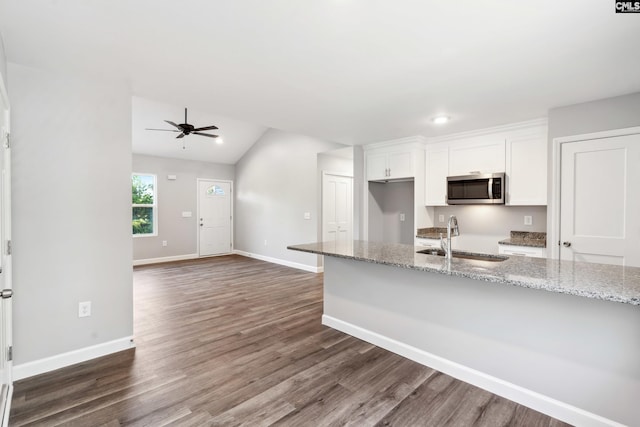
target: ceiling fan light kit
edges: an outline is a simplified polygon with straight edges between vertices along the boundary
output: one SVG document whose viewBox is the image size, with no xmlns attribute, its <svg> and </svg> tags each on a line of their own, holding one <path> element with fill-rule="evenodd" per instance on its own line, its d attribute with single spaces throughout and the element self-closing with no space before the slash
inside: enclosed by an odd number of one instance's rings
<svg viewBox="0 0 640 427">
<path fill-rule="evenodd" d="M 202 131 L 219 129 L 214 125 L 196 128 L 196 127 L 188 123 L 187 116 L 187 108 L 185 108 L 185 116 L 184 123 L 180 124 L 177 124 L 169 120 L 163 120 L 167 123 L 175 127 L 177 129 L 162 129 L 148 128 L 145 130 L 162 131 L 175 132 L 179 132 L 179 135 L 175 137 L 179 139 L 183 138 L 188 135 L 193 134 L 213 138 L 218 138 L 220 135 L 216 135 L 204 133 Z M 185 149 L 184 141 L 183 143 L 183 149 Z"/>
</svg>

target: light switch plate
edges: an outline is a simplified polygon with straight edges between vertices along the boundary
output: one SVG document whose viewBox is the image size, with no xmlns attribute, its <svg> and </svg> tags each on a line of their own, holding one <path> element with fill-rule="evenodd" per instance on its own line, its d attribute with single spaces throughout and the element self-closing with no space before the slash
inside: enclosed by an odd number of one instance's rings
<svg viewBox="0 0 640 427">
<path fill-rule="evenodd" d="M 192 212 L 188 211 L 184 211 L 183 213 L 182 211 L 182 217 L 187 218 L 193 217 L 192 216 Z"/>
<path fill-rule="evenodd" d="M 439 222 L 442 223 L 444 222 L 444 215 L 442 214 L 440 214 L 438 218 Z"/>
<path fill-rule="evenodd" d="M 405 221 L 405 215 L 404 213 L 400 213 L 399 218 L 400 216 L 400 220 L 401 222 Z"/>
<path fill-rule="evenodd" d="M 304 219 L 306 220 L 310 220 L 311 218 L 311 213 L 309 212 L 305 212 L 304 215 Z"/>
</svg>

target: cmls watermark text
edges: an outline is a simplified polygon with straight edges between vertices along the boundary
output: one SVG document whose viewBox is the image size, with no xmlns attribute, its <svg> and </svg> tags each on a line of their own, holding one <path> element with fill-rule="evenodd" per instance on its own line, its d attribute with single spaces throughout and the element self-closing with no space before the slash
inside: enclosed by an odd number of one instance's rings
<svg viewBox="0 0 640 427">
<path fill-rule="evenodd" d="M 615 1 L 615 13 L 640 13 L 640 1 Z"/>
</svg>

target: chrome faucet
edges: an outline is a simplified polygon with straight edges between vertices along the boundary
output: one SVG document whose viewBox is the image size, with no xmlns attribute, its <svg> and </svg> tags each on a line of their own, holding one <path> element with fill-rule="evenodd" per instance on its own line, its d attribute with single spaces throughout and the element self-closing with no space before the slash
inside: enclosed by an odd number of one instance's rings
<svg viewBox="0 0 640 427">
<path fill-rule="evenodd" d="M 448 218 L 447 229 L 447 238 L 445 242 L 441 233 L 440 238 L 440 244 L 443 251 L 445 252 L 447 261 L 452 259 L 452 255 L 451 238 L 455 236 L 459 236 L 459 231 L 458 222 L 456 216 L 452 215 Z"/>
</svg>

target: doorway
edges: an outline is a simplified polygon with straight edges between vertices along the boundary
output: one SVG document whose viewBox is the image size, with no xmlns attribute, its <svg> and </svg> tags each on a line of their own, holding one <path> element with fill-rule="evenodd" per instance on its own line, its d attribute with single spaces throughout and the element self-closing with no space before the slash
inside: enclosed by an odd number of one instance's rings
<svg viewBox="0 0 640 427">
<path fill-rule="evenodd" d="M 352 241 L 353 237 L 353 177 L 337 174 L 323 172 L 322 189 L 322 241 L 326 242 L 329 241 L 343 244 Z"/>
<path fill-rule="evenodd" d="M 233 251 L 232 242 L 233 219 L 232 208 L 232 181 L 226 181 L 202 179 L 198 179 L 198 253 L 200 257 L 228 254 Z"/>
<path fill-rule="evenodd" d="M 556 140 L 559 170 L 558 208 L 557 229 L 557 252 L 554 257 L 566 260 L 630 266 L 640 266 L 640 247 L 637 243 L 640 238 L 640 194 L 636 187 L 640 180 L 640 128 L 634 132 L 629 130 L 615 131 Z"/>
</svg>

